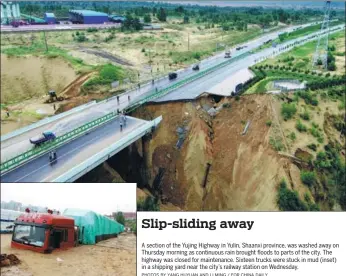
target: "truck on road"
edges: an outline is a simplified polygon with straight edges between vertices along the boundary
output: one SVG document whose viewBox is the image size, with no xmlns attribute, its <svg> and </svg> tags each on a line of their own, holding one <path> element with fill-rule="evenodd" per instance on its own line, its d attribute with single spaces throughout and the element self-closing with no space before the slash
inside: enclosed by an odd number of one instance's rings
<svg viewBox="0 0 346 276">
<path fill-rule="evenodd" d="M 230 50 L 229 50 L 225 52 L 225 56 L 223 57 L 227 58 L 231 58 L 231 54 Z"/>
<path fill-rule="evenodd" d="M 42 133 L 43 134 L 32 138 L 30 138 L 30 143 L 35 144 L 33 145 L 38 146 L 48 141 L 54 140 L 56 137 L 54 133 L 50 131 L 46 131 Z"/>
<path fill-rule="evenodd" d="M 88 210 L 72 209 L 66 209 L 62 215 L 47 213 L 31 213 L 29 209 L 27 213 L 20 215 L 14 222 L 14 228 L 12 236 L 11 247 L 19 249 L 23 249 L 30 250 L 41 253 L 50 253 L 54 250 L 59 249 L 66 249 L 77 246 L 81 244 L 94 244 L 102 240 L 114 237 L 124 231 L 124 226 L 116 221 Z"/>
</svg>

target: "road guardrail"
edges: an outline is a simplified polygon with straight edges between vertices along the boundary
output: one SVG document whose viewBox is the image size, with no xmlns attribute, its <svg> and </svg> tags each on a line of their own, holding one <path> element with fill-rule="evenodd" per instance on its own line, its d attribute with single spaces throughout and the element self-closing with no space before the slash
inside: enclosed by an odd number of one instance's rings
<svg viewBox="0 0 346 276">
<path fill-rule="evenodd" d="M 58 137 L 52 141 L 45 143 L 41 146 L 36 147 L 23 153 L 4 162 L 0 164 L 0 169 L 1 175 L 32 159 L 42 155 L 80 136 L 99 126 L 112 120 L 117 117 L 117 112 L 111 112 L 106 115 L 85 124 L 63 135 Z"/>
<path fill-rule="evenodd" d="M 148 96 L 146 96 L 146 97 L 136 101 L 127 108 L 126 109 L 127 112 L 130 112 L 134 110 L 141 105 L 145 103 L 153 100 L 164 95 L 169 93 L 171 91 L 179 87 L 181 87 L 198 79 L 202 77 L 232 63 L 240 59 L 250 55 L 250 53 L 246 52 L 228 60 L 216 65 L 211 67 L 196 74 L 188 77 L 180 81 L 174 83 L 174 84 L 163 89 L 158 91 L 154 90 L 155 89 L 151 90 L 152 93 Z"/>
</svg>

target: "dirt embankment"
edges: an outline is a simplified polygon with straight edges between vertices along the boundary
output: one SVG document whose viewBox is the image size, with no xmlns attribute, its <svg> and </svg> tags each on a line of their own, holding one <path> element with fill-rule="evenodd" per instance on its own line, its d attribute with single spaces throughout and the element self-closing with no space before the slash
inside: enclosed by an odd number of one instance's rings
<svg viewBox="0 0 346 276">
<path fill-rule="evenodd" d="M 115 238 L 103 241 L 95 245 L 84 245 L 66 250 L 57 250 L 50 254 L 42 254 L 26 250 L 14 249 L 10 247 L 11 235 L 5 234 L 1 234 L 1 253 L 10 254 L 15 254 L 21 262 L 19 265 L 1 268 L 1 275 L 6 276 L 52 276 L 71 275 L 82 276 L 86 275 L 95 276 L 111 276 L 115 275 L 124 276 L 136 274 L 136 236 L 132 234 L 124 233 Z"/>
<path fill-rule="evenodd" d="M 273 115 L 269 95 L 253 95 L 243 97 L 238 102 L 233 99 L 224 101 L 230 103 L 231 107 L 224 107 L 213 120 L 205 111 L 215 103 L 208 99 L 202 99 L 197 103 L 173 103 L 147 106 L 136 112 L 135 116 L 149 119 L 162 115 L 163 120 L 153 136 L 148 148 L 150 175 L 150 183 L 157 183 L 161 171 L 160 184 L 162 188 L 162 200 L 185 210 L 277 210 L 276 200 L 278 183 L 284 176 L 290 184 L 290 168 L 291 161 L 275 152 L 269 143 L 270 128 L 266 124 L 266 120 L 271 120 Z M 177 131 L 178 127 L 186 129 L 185 139 L 180 150 L 175 147 L 179 139 Z M 250 120 L 250 125 L 246 134 L 242 135 L 245 125 Z"/>
<path fill-rule="evenodd" d="M 49 90 L 53 89 L 58 92 L 60 91 L 78 76 L 70 64 L 63 60 L 58 58 L 49 59 L 44 57 L 27 56 L 19 57 L 9 57 L 2 54 L 1 57 L 1 81 L 1 103 L 15 102 L 40 96 L 46 95 Z"/>
</svg>

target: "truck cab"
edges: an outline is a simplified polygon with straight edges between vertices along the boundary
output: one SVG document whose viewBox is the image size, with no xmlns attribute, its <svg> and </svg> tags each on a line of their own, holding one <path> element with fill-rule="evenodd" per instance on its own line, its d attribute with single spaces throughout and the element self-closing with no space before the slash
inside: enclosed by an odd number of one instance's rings
<svg viewBox="0 0 346 276">
<path fill-rule="evenodd" d="M 33 145 L 38 146 L 47 141 L 54 140 L 56 137 L 54 133 L 50 131 L 46 131 L 42 133 L 43 134 L 32 138 L 30 138 L 30 143 L 35 144 Z"/>
<path fill-rule="evenodd" d="M 14 228 L 12 236 L 11 247 L 19 249 L 25 249 L 43 253 L 50 253 L 56 249 L 65 249 L 79 245 L 79 228 L 75 224 L 74 219 L 60 215 L 36 213 L 27 213 L 19 216 L 14 223 Z"/>
</svg>

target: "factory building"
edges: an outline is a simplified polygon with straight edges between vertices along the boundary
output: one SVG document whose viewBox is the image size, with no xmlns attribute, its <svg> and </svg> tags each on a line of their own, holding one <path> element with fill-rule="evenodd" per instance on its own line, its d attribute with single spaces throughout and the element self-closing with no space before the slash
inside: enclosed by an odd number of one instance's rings
<svg viewBox="0 0 346 276">
<path fill-rule="evenodd" d="M 56 19 L 54 13 L 45 13 L 44 15 L 44 19 L 47 24 L 56 24 Z"/>
<path fill-rule="evenodd" d="M 16 20 L 20 19 L 21 15 L 20 13 L 19 4 L 17 3 L 4 1 L 0 1 L 1 20 L 1 24 L 8 24 L 13 21 Z"/>
<path fill-rule="evenodd" d="M 102 24 L 106 22 L 109 22 L 108 14 L 105 13 L 88 10 L 70 10 L 69 13 L 69 19 L 72 23 L 83 24 Z"/>
</svg>

